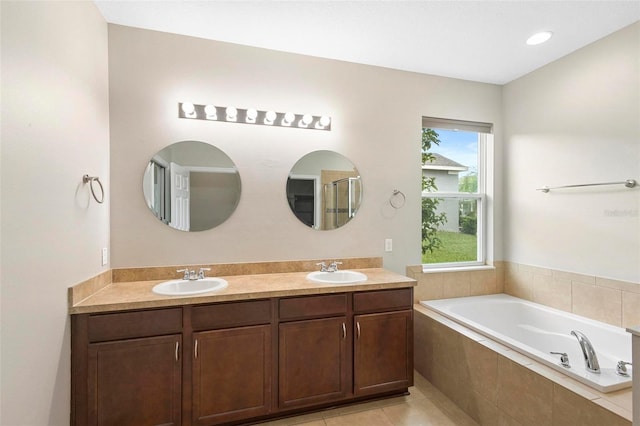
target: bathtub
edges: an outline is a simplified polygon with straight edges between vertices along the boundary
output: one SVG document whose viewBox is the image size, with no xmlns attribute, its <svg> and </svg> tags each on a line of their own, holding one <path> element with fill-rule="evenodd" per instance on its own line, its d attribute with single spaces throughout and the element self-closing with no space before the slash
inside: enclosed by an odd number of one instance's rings
<svg viewBox="0 0 640 426">
<path fill-rule="evenodd" d="M 599 322 L 504 294 L 424 301 L 419 302 L 423 306 L 532 358 L 581 382 L 602 392 L 610 392 L 630 387 L 632 383 L 632 367 L 626 366 L 630 377 L 622 377 L 615 372 L 618 361 L 631 361 L 632 357 L 631 335 L 621 328 Z M 596 351 L 601 370 L 599 374 L 588 372 L 585 367 L 584 358 L 577 339 L 569 333 L 573 330 L 579 330 L 588 337 Z M 563 352 L 568 354 L 571 368 L 560 366 L 560 357 L 549 352 Z"/>
</svg>

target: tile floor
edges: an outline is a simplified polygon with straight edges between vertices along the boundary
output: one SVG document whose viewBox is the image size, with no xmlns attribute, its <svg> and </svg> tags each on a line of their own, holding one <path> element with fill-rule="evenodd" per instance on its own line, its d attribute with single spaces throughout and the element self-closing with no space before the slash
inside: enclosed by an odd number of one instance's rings
<svg viewBox="0 0 640 426">
<path fill-rule="evenodd" d="M 290 426 L 294 425 L 307 426 L 424 426 L 432 425 L 443 426 L 478 426 L 475 422 L 444 395 L 419 374 L 414 371 L 414 378 L 415 386 L 409 389 L 410 395 L 397 397 L 339 408 L 268 422 L 261 424 L 271 426 Z"/>
</svg>

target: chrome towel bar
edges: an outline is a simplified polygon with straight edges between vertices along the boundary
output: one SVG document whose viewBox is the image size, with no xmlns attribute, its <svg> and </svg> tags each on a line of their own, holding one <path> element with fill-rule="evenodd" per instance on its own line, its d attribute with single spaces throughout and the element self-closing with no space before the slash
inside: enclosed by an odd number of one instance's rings
<svg viewBox="0 0 640 426">
<path fill-rule="evenodd" d="M 552 187 L 544 186 L 535 190 L 544 192 L 542 193 L 547 193 L 551 190 L 568 188 L 589 187 L 593 186 L 616 185 L 623 185 L 628 188 L 634 188 L 637 184 L 636 180 L 632 179 L 628 179 L 624 181 L 610 182 L 597 183 L 579 184 L 567 185 Z"/>
</svg>

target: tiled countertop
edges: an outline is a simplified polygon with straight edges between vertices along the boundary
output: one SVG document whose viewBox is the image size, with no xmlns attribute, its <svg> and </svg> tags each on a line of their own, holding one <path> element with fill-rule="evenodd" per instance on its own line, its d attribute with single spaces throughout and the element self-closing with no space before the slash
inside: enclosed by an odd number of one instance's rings
<svg viewBox="0 0 640 426">
<path fill-rule="evenodd" d="M 306 279 L 308 272 L 294 272 L 242 275 L 222 276 L 228 283 L 228 287 L 215 292 L 184 296 L 168 296 L 158 295 L 152 292 L 153 287 L 164 280 L 156 280 L 110 283 L 77 303 L 70 304 L 69 313 L 76 314 L 175 306 L 276 297 L 387 289 L 416 286 L 416 281 L 402 275 L 380 268 L 350 269 L 367 274 L 367 281 L 362 283 L 348 284 L 319 284 Z"/>
</svg>

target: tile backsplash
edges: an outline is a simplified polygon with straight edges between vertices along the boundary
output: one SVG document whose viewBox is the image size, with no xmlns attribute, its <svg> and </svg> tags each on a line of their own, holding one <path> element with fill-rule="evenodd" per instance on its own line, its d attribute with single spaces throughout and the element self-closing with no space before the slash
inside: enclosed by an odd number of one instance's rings
<svg viewBox="0 0 640 426">
<path fill-rule="evenodd" d="M 419 281 L 414 291 L 415 301 L 500 293 L 506 293 L 524 299 L 621 327 L 632 327 L 640 324 L 640 283 L 628 282 L 510 262 L 495 262 L 494 269 L 473 271 L 423 272 L 421 265 L 407 267 L 407 275 Z"/>
</svg>

